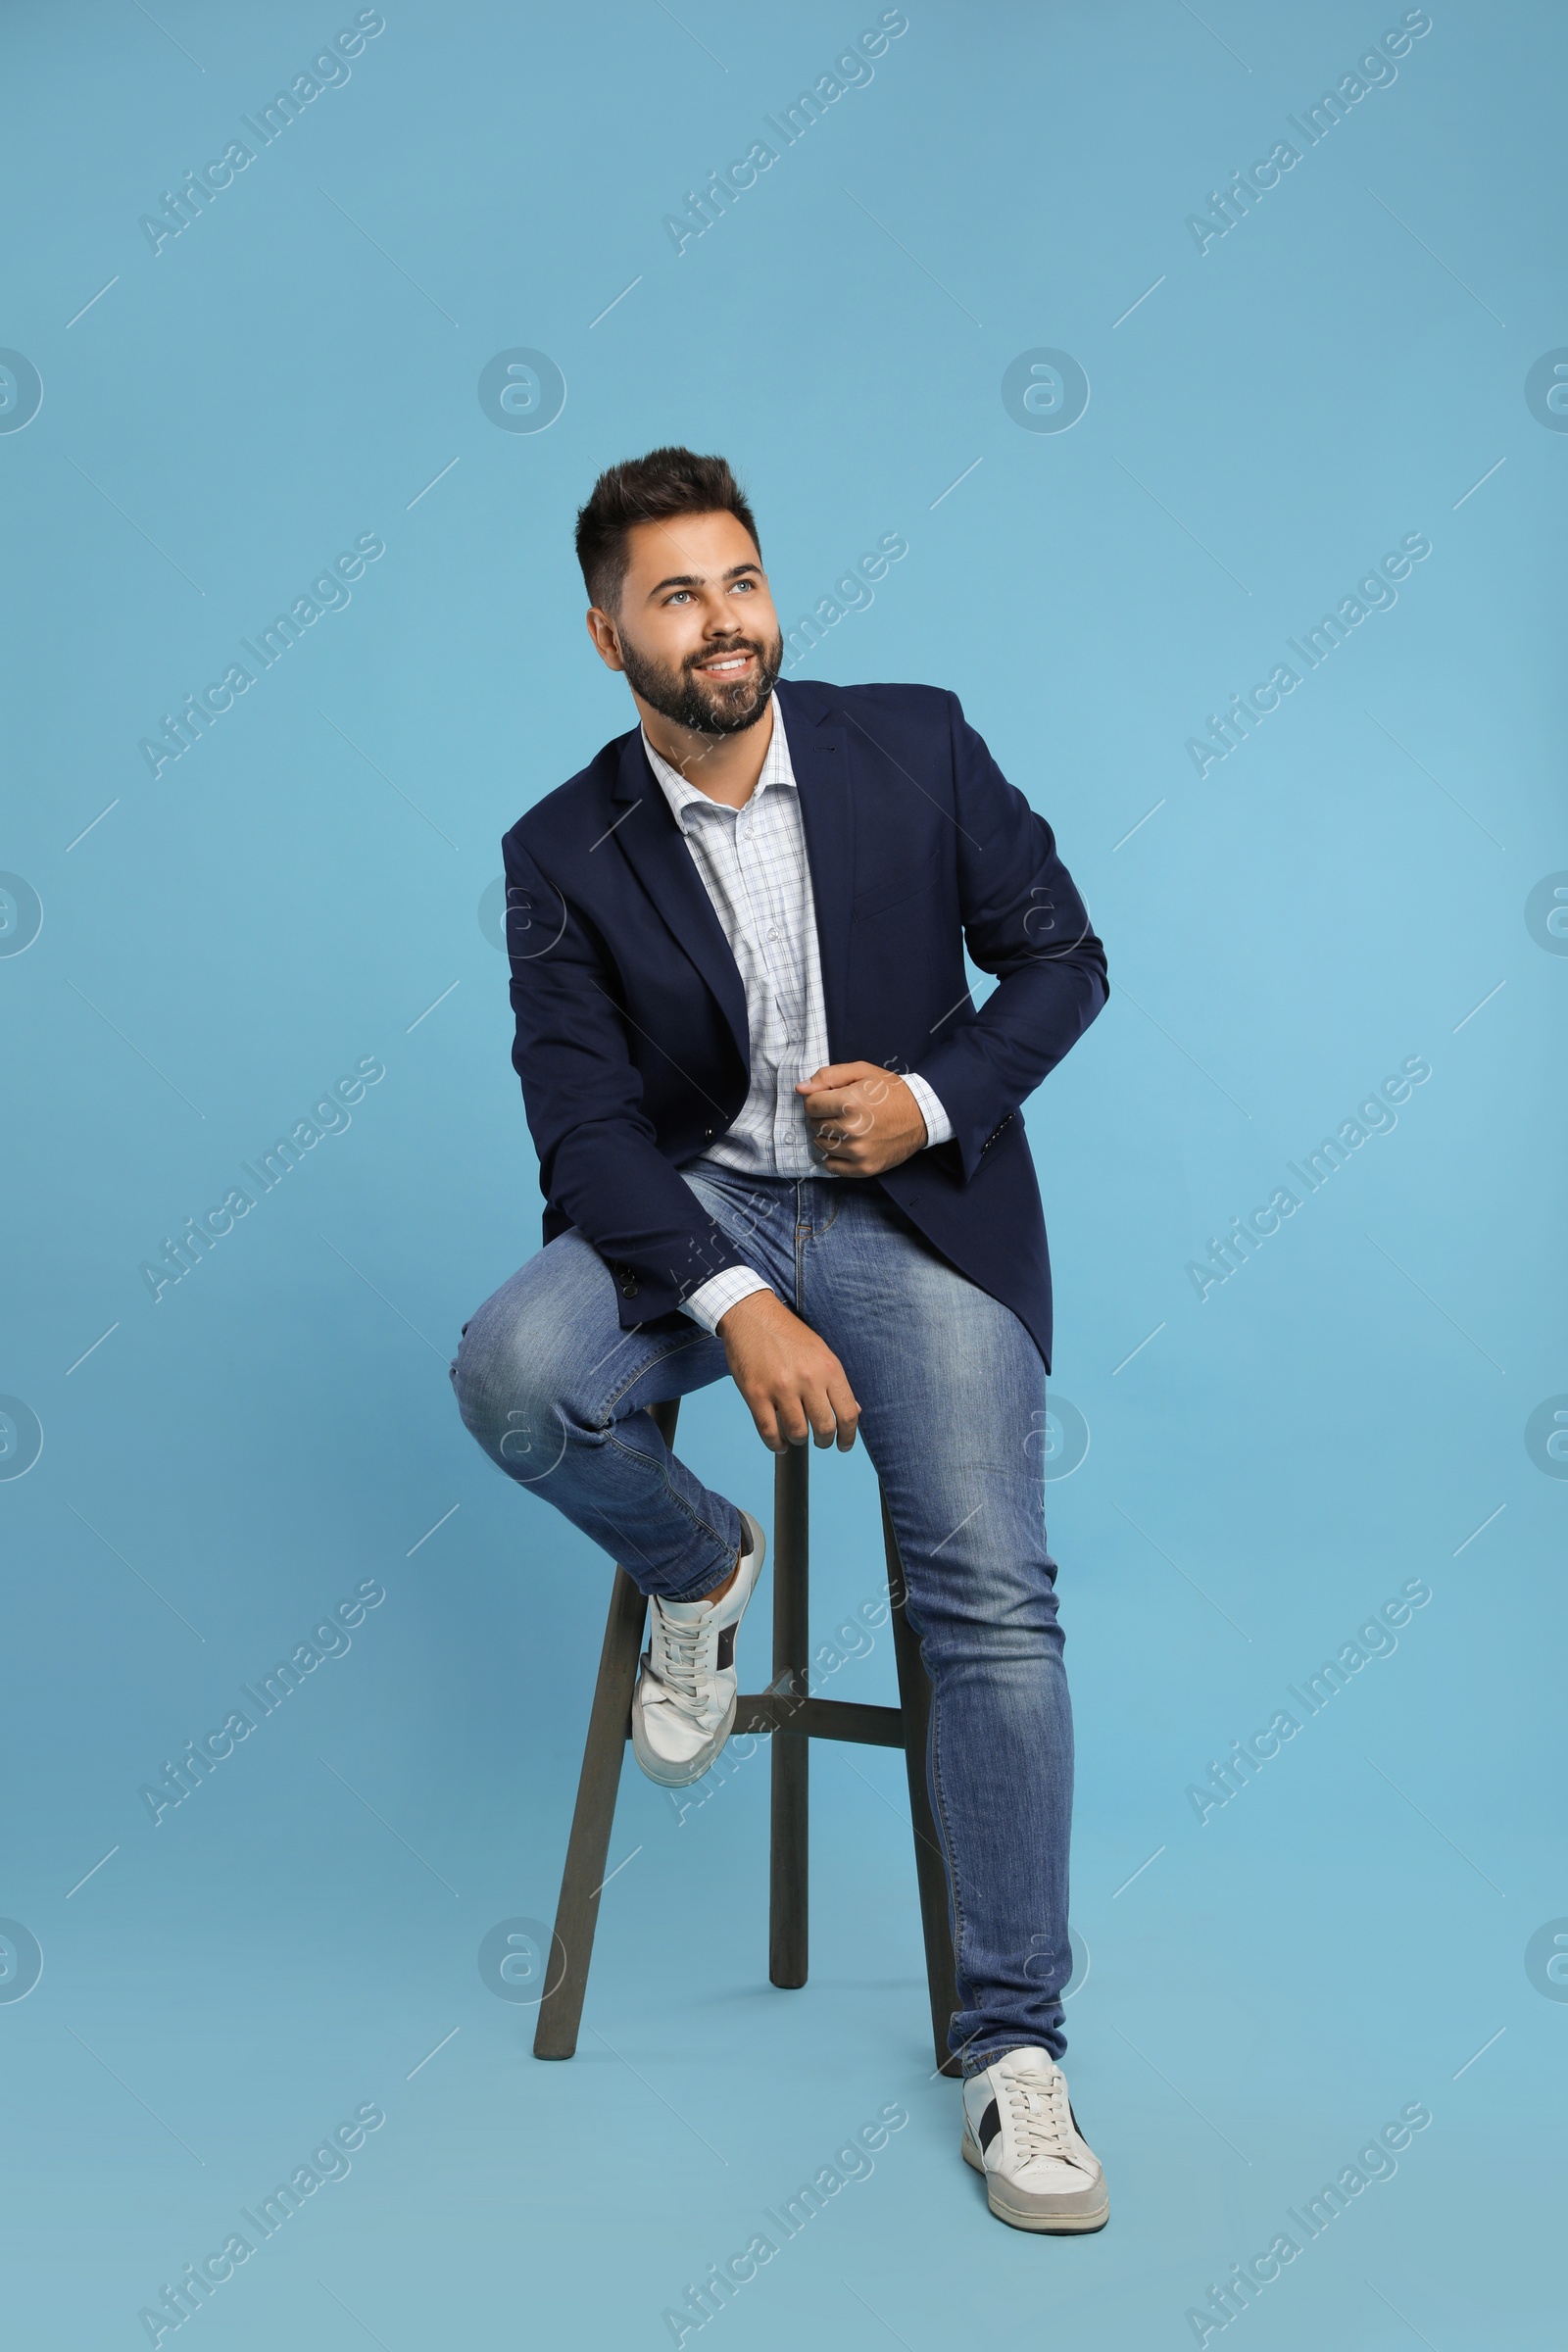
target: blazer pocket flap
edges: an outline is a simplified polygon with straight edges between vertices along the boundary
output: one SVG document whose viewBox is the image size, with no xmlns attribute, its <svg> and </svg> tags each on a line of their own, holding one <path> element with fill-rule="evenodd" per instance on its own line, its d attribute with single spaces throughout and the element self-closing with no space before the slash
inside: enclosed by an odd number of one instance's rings
<svg viewBox="0 0 1568 2352">
<path fill-rule="evenodd" d="M 856 920 L 877 915 L 927 894 L 939 886 L 941 873 L 929 871 L 912 878 L 907 873 L 896 876 L 862 893 L 853 901 L 852 917 Z"/>
</svg>

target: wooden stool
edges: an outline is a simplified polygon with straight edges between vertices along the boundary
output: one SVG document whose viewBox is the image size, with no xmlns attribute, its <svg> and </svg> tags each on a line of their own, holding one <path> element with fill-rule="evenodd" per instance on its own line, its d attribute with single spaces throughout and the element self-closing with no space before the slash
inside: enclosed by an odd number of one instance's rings
<svg viewBox="0 0 1568 2352">
<path fill-rule="evenodd" d="M 925 1768 L 930 1690 L 915 1635 L 906 1619 L 904 1576 L 884 1496 L 882 1516 L 900 1706 L 816 1699 L 808 1694 L 808 1445 L 776 1455 L 773 1555 L 773 1680 L 765 1692 L 739 1697 L 734 1732 L 772 1736 L 769 1980 L 778 1988 L 803 1987 L 808 1979 L 809 1741 L 813 1737 L 905 1749 L 935 2052 L 940 2072 L 956 2077 L 962 2070 L 948 2049 L 948 2027 L 957 2004 L 943 1861 L 928 1798 Z M 647 1599 L 623 1569 L 616 1568 L 546 1976 L 561 1972 L 541 2002 L 533 2051 L 537 2059 L 569 2059 L 576 2048 L 646 1615 Z M 667 1446 L 673 1444 L 678 1401 L 650 1408 Z"/>
</svg>

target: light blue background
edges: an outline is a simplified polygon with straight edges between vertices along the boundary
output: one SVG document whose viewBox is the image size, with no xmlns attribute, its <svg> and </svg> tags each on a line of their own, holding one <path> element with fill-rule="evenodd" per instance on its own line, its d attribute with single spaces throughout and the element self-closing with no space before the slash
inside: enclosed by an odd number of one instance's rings
<svg viewBox="0 0 1568 2352">
<path fill-rule="evenodd" d="M 41 412 L 1 443 L 11 684 L 1 861 L 39 896 L 43 930 L 0 970 L 9 1050 L 4 1388 L 40 1419 L 43 1455 L 0 1494 L 7 1555 L 5 1913 L 42 1943 L 42 1982 L 0 2011 L 16 2335 L 35 2352 L 145 2342 L 137 2315 L 366 2100 L 387 2125 L 214 2299 L 200 2326 L 212 2347 L 669 2342 L 661 2314 L 892 2099 L 911 2123 L 711 2327 L 734 2346 L 1191 2343 L 1185 2315 L 1409 2101 L 1435 2121 L 1248 2315 L 1253 2346 L 1525 2352 L 1559 2341 L 1561 2278 L 1548 2262 L 1568 2014 L 1526 1977 L 1529 1936 L 1568 1909 L 1560 1852 L 1563 1486 L 1526 1453 L 1527 1416 L 1564 1389 L 1558 1062 L 1567 963 L 1526 929 L 1527 894 L 1568 861 L 1560 799 L 1563 437 L 1526 409 L 1527 368 L 1568 339 L 1558 176 L 1568 26 L 1555 7 L 1441 5 L 1397 72 L 1203 255 L 1184 224 L 1403 13 L 1351 0 L 931 8 L 715 227 L 677 257 L 660 222 L 879 13 L 397 6 L 353 68 L 156 258 L 137 224 L 355 13 L 92 4 L 5 23 L 6 343 L 42 373 Z M 598 467 L 668 438 L 726 452 L 751 485 L 780 611 L 793 621 L 883 532 L 910 551 L 821 649 L 816 675 L 949 685 L 1051 821 L 1109 949 L 1110 1008 L 1028 1110 L 1055 1253 L 1059 1386 L 1091 1427 L 1088 1458 L 1050 1491 L 1081 1740 L 1073 1917 L 1092 1963 L 1069 2007 L 1074 2101 L 1112 2180 L 1112 2226 L 1082 2243 L 1003 2230 L 957 2159 L 956 2091 L 932 2079 L 901 1759 L 822 1748 L 814 1758 L 813 1978 L 796 1994 L 765 1983 L 765 1749 L 688 1817 L 628 1772 L 579 2058 L 537 2066 L 530 2010 L 491 1996 L 475 1955 L 495 1922 L 552 1913 L 610 1576 L 601 1556 L 485 1462 L 457 1422 L 445 1368 L 464 1316 L 538 1244 L 536 1172 L 511 1069 L 504 961 L 477 919 L 504 829 L 629 718 L 584 639 L 569 526 Z M 1247 745 L 1200 781 L 1183 744 L 1408 532 L 1433 554 Z M 385 1604 L 187 1803 L 153 1827 L 136 1790 L 366 1578 Z M 1432 1079 L 1239 1274 L 1200 1304 L 1183 1267 L 1409 1054 Z M 1411 1577 L 1433 1601 L 1239 1797 L 1200 1826 L 1185 1790 Z M 137 1268 L 364 1055 L 387 1069 L 352 1116 L 155 1306 Z M 156 783 L 137 744 L 363 532 L 385 557 Z M 880 1583 L 873 1481 L 860 1455 L 814 1462 L 814 1614 L 823 1637 Z M 767 1518 L 769 1467 L 728 1389 L 685 1408 L 689 1458 Z M 549 353 L 569 390 L 547 433 L 499 431 L 475 396 L 485 363 L 517 345 Z M 1041 345 L 1072 353 L 1093 390 L 1071 432 L 1024 432 L 1000 398 L 1007 364 Z M 892 1697 L 887 1637 L 832 1691 Z M 743 1638 L 747 1682 L 764 1679 L 765 1611 Z"/>
</svg>

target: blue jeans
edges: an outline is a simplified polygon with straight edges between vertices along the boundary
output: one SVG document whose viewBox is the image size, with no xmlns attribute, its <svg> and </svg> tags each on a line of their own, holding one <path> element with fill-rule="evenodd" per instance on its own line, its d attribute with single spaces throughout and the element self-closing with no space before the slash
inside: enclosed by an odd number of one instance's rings
<svg viewBox="0 0 1568 2352">
<path fill-rule="evenodd" d="M 860 1432 L 886 1496 L 905 1570 L 907 1613 L 933 1686 L 927 1775 L 948 1876 L 959 2003 L 949 2035 L 968 2074 L 1019 2043 L 1063 2052 L 1061 1990 L 1071 1973 L 1067 1918 L 1073 1735 L 1051 1558 L 1044 1530 L 1045 1372 L 1036 1348 L 1014 1315 L 945 1263 L 873 1183 L 752 1178 L 698 1159 L 682 1173 L 750 1264 L 839 1356 L 861 1409 Z M 742 1532 L 735 1504 L 706 1487 L 668 1449 L 645 1407 L 693 1392 L 727 1375 L 723 1343 L 678 1313 L 627 1332 L 619 1328 L 614 1278 L 592 1245 L 574 1230 L 550 1243 L 483 1304 L 468 1325 L 452 1374 L 464 1422 L 501 1469 L 553 1504 L 623 1566 L 645 1592 L 680 1600 L 707 1592 L 732 1566 Z"/>
</svg>

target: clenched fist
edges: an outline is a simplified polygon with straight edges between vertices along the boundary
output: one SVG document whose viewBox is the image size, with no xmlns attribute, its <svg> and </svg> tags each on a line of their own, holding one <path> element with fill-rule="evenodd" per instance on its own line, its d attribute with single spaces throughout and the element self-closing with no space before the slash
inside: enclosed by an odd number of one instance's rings
<svg viewBox="0 0 1568 2352">
<path fill-rule="evenodd" d="M 815 1150 L 829 1173 L 842 1177 L 870 1177 L 897 1165 L 927 1146 L 925 1120 L 912 1094 L 901 1076 L 871 1063 L 858 1061 L 822 1067 L 795 1090 L 806 1098 L 805 1107 Z"/>
</svg>

